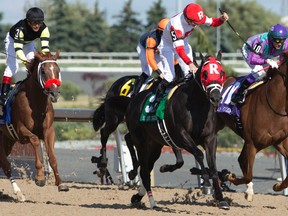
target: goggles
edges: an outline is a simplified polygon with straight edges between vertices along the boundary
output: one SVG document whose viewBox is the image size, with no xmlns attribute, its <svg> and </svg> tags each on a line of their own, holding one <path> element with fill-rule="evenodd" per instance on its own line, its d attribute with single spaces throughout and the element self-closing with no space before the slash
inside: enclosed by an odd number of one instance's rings
<svg viewBox="0 0 288 216">
<path fill-rule="evenodd" d="M 272 41 L 276 43 L 285 43 L 283 42 L 287 39 L 279 38 L 273 38 Z"/>
<path fill-rule="evenodd" d="M 28 21 L 30 24 L 34 26 L 35 25 L 42 25 L 43 21 Z"/>
</svg>

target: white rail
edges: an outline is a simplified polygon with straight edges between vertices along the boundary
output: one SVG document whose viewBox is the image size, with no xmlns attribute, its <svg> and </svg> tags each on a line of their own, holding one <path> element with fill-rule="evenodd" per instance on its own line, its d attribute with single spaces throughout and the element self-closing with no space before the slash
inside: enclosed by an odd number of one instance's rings
<svg viewBox="0 0 288 216">
<path fill-rule="evenodd" d="M 111 68 L 116 68 L 113 70 L 121 70 L 127 72 L 128 68 L 133 68 L 138 67 L 140 72 L 140 63 L 137 52 L 110 52 L 112 53 L 106 52 L 99 53 L 81 52 L 62 52 L 58 60 L 59 65 L 65 70 L 79 70 L 76 72 L 85 72 L 88 70 L 83 68 L 90 68 L 96 72 L 103 71 L 108 67 Z M 241 53 L 222 53 L 222 61 L 224 65 L 228 65 L 233 66 L 234 71 L 241 73 L 248 73 L 249 71 L 247 66 L 242 57 Z M 0 53 L 0 64 L 5 64 L 5 60 L 6 56 L 2 53 Z M 132 71 L 135 72 L 135 70 Z"/>
</svg>

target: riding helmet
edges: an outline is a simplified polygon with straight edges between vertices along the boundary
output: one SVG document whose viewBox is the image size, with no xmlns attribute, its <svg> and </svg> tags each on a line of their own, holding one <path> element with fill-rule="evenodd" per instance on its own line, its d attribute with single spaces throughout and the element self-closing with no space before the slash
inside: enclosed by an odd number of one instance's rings
<svg viewBox="0 0 288 216">
<path fill-rule="evenodd" d="M 26 19 L 30 21 L 44 21 L 44 15 L 43 11 L 40 8 L 36 7 L 32 7 L 34 8 L 30 8 L 27 12 L 26 15 Z"/>
<path fill-rule="evenodd" d="M 190 4 L 189 4 L 184 8 L 183 13 L 184 17 L 189 20 L 193 22 L 193 23 L 197 25 L 204 24 L 206 20 L 206 15 L 205 15 L 203 10 L 201 6 L 197 4 L 192 3 Z"/>
<path fill-rule="evenodd" d="M 158 28 L 157 29 L 161 31 L 163 31 L 164 30 L 166 26 L 169 21 L 169 19 L 168 18 L 164 18 L 160 20 L 158 24 Z"/>
<path fill-rule="evenodd" d="M 269 38 L 272 39 L 274 38 L 285 39 L 288 37 L 287 31 L 285 27 L 279 24 L 275 24 L 277 25 L 273 25 L 270 29 L 268 33 Z"/>
</svg>

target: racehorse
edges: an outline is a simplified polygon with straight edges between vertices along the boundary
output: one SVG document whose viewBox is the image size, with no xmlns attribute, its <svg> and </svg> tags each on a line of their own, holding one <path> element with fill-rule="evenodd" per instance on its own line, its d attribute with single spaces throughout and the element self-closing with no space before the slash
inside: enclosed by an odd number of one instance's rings
<svg viewBox="0 0 288 216">
<path fill-rule="evenodd" d="M 144 196 L 146 191 L 149 198 L 151 208 L 156 207 L 151 188 L 151 183 L 150 174 L 156 161 L 160 156 L 163 145 L 169 145 L 174 148 L 179 149 L 185 149 L 193 155 L 199 164 L 203 173 L 202 177 L 204 181 L 203 186 L 204 193 L 211 190 L 211 185 L 209 181 L 209 175 L 204 166 L 204 153 L 196 146 L 200 145 L 205 149 L 207 162 L 212 176 L 214 191 L 214 197 L 219 203 L 219 207 L 225 209 L 229 208 L 228 203 L 223 199 L 223 195 L 218 182 L 218 174 L 216 166 L 216 146 L 217 142 L 216 135 L 216 109 L 221 99 L 222 84 L 225 79 L 225 73 L 220 62 L 221 58 L 221 52 L 218 52 L 217 59 L 213 57 L 209 56 L 204 57 L 200 55 L 202 61 L 197 73 L 195 79 L 191 79 L 177 88 L 172 95 L 168 95 L 168 99 L 166 107 L 164 111 L 164 119 L 159 119 L 153 122 L 143 122 L 139 120 L 142 112 L 142 107 L 145 111 L 147 102 L 152 93 L 149 91 L 144 91 L 131 100 L 126 111 L 126 123 L 129 131 L 130 141 L 126 145 L 135 145 L 139 161 L 140 169 L 141 184 L 138 193 L 132 196 L 131 203 L 139 203 Z"/>
<path fill-rule="evenodd" d="M 11 112 L 11 122 L 0 126 L 0 133 L 1 137 L 0 148 L 0 166 L 11 183 L 13 188 L 13 192 L 17 195 L 18 200 L 25 201 L 25 198 L 11 174 L 11 166 L 7 158 L 11 151 L 16 141 L 22 144 L 30 144 L 33 146 L 35 153 L 35 166 L 37 170 L 35 181 L 36 185 L 41 187 L 45 185 L 45 177 L 43 173 L 39 147 L 40 145 L 40 139 L 44 141 L 45 147 L 49 158 L 49 162 L 54 172 L 55 179 L 55 183 L 58 187 L 58 191 L 67 191 L 70 189 L 63 184 L 58 171 L 56 158 L 54 149 L 55 139 L 55 133 L 53 124 L 54 118 L 54 110 L 51 102 L 57 102 L 59 95 L 59 89 L 61 82 L 60 69 L 56 61 L 61 51 L 57 51 L 54 56 L 50 53 L 43 54 L 37 50 L 35 53 L 35 58 L 26 66 L 28 74 L 26 79 L 14 87 L 15 93 L 11 99 L 8 99 L 6 106 L 6 113 Z"/>
<path fill-rule="evenodd" d="M 94 130 L 97 131 L 101 128 L 100 132 L 101 138 L 101 145 L 100 156 L 97 160 L 97 166 L 100 172 L 96 171 L 97 175 L 102 179 L 107 171 L 107 164 L 108 160 L 106 154 L 106 146 L 109 136 L 117 129 L 118 125 L 124 121 L 124 118 L 127 107 L 131 99 L 130 94 L 134 86 L 134 81 L 140 76 L 132 75 L 128 75 L 130 76 L 125 76 L 118 79 L 112 84 L 107 93 L 103 101 L 100 105 L 94 112 L 92 121 Z M 170 165 L 165 165 L 161 166 L 160 171 L 163 172 L 171 172 L 181 167 L 184 163 L 182 155 L 177 149 L 173 149 L 177 159 L 176 164 Z M 137 174 L 138 162 L 135 156 L 131 154 L 134 166 L 133 171 L 129 173 L 129 177 L 132 181 L 136 176 Z M 177 63 L 175 66 L 175 71 L 177 79 L 183 79 L 183 73 L 179 65 Z M 121 103 L 121 106 L 118 105 L 116 106 L 110 104 L 109 101 L 112 101 L 119 96 L 125 97 Z M 154 83 L 148 82 L 147 87 L 148 89 Z M 141 90 L 146 88 L 144 86 Z M 131 148 L 130 152 L 134 150 Z"/>
<path fill-rule="evenodd" d="M 217 114 L 217 131 L 221 130 L 223 127 L 227 126 L 244 139 L 244 143 L 238 161 L 244 177 L 239 178 L 232 174 L 227 176 L 228 180 L 234 184 L 234 185 L 247 184 L 251 182 L 253 177 L 253 167 L 256 154 L 263 149 L 272 146 L 282 154 L 288 160 L 288 144 L 287 140 L 288 132 L 288 56 L 288 50 L 287 50 L 281 54 L 281 62 L 278 69 L 268 69 L 264 84 L 259 86 L 248 95 L 242 107 L 240 107 L 241 116 L 242 130 L 238 128 L 234 117 L 223 112 Z M 275 191 L 280 191 L 288 186 L 288 177 L 286 177 L 283 182 L 275 184 L 272 189 Z M 236 79 L 230 76 L 224 84 L 224 89 L 232 82 Z M 246 197 L 251 202 L 253 198 L 253 194 L 247 194 Z"/>
</svg>

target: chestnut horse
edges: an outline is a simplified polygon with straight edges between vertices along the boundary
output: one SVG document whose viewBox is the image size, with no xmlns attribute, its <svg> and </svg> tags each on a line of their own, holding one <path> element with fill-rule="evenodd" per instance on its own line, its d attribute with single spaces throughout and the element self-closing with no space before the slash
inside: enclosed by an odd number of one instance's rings
<svg viewBox="0 0 288 216">
<path fill-rule="evenodd" d="M 244 177 L 239 178 L 232 174 L 228 176 L 228 180 L 235 185 L 246 184 L 252 182 L 253 176 L 253 167 L 256 154 L 263 149 L 272 146 L 282 154 L 288 160 L 288 142 L 286 141 L 288 136 L 288 50 L 287 50 L 281 54 L 281 62 L 278 69 L 269 68 L 266 76 L 265 83 L 259 86 L 248 95 L 243 105 L 240 109 L 243 129 L 242 131 L 238 129 L 235 123 L 235 118 L 225 113 L 217 113 L 217 131 L 221 130 L 226 125 L 245 140 L 238 161 Z M 283 182 L 275 184 L 272 189 L 275 191 L 280 191 L 288 187 L 288 177 L 286 177 Z M 224 83 L 224 88 L 236 78 L 231 77 Z M 252 200 L 253 198 L 253 194 L 247 194 L 247 199 Z"/>
<path fill-rule="evenodd" d="M 209 174 L 207 170 L 204 166 L 204 153 L 196 146 L 200 145 L 205 149 L 207 162 L 212 176 L 214 191 L 214 197 L 219 203 L 219 207 L 225 209 L 229 208 L 229 204 L 223 199 L 223 195 L 218 180 L 218 174 L 216 164 L 216 109 L 221 99 L 222 84 L 225 79 L 225 74 L 220 63 L 221 57 L 220 51 L 216 58 L 209 56 L 203 57 L 201 54 L 202 61 L 195 78 L 188 81 L 184 85 L 179 85 L 167 102 L 164 114 L 164 119 L 150 122 L 143 122 L 139 120 L 143 109 L 148 110 L 147 107 L 143 108 L 143 106 L 151 95 L 151 91 L 144 91 L 132 99 L 128 106 L 126 113 L 126 121 L 129 132 L 130 142 L 126 145 L 135 145 L 139 161 L 140 169 L 141 184 L 138 193 L 132 196 L 131 203 L 139 203 L 147 192 L 151 208 L 156 207 L 151 188 L 151 181 L 150 174 L 156 161 L 160 156 L 163 145 L 168 145 L 177 149 L 184 149 L 191 153 L 200 165 L 203 173 L 202 177 L 204 181 L 203 186 L 204 193 L 211 191 L 211 185 L 209 181 Z"/>
<path fill-rule="evenodd" d="M 18 142 L 22 144 L 30 144 L 33 146 L 35 153 L 35 166 L 37 170 L 35 181 L 36 185 L 41 187 L 45 185 L 45 177 L 43 173 L 39 145 L 40 147 L 40 140 L 44 141 L 45 147 L 49 158 L 49 162 L 53 170 L 55 178 L 55 183 L 58 187 L 58 191 L 69 191 L 68 187 L 63 184 L 58 171 L 56 158 L 54 149 L 55 139 L 55 133 L 53 124 L 54 118 L 54 110 L 51 102 L 57 102 L 59 95 L 59 89 L 61 82 L 60 69 L 56 61 L 60 53 L 58 50 L 55 55 L 47 52 L 45 55 L 38 51 L 35 52 L 35 57 L 31 62 L 26 65 L 28 74 L 26 79 L 16 86 L 17 90 L 12 99 L 6 102 L 9 104 L 10 110 L 5 111 L 11 113 L 11 121 L 8 128 L 6 124 L 0 126 L 0 133 L 1 137 L 0 148 L 0 166 L 3 170 L 5 174 L 10 180 L 13 188 L 13 192 L 16 194 L 19 201 L 25 201 L 25 198 L 11 174 L 11 166 L 7 158 L 11 152 L 14 144 Z"/>
</svg>

